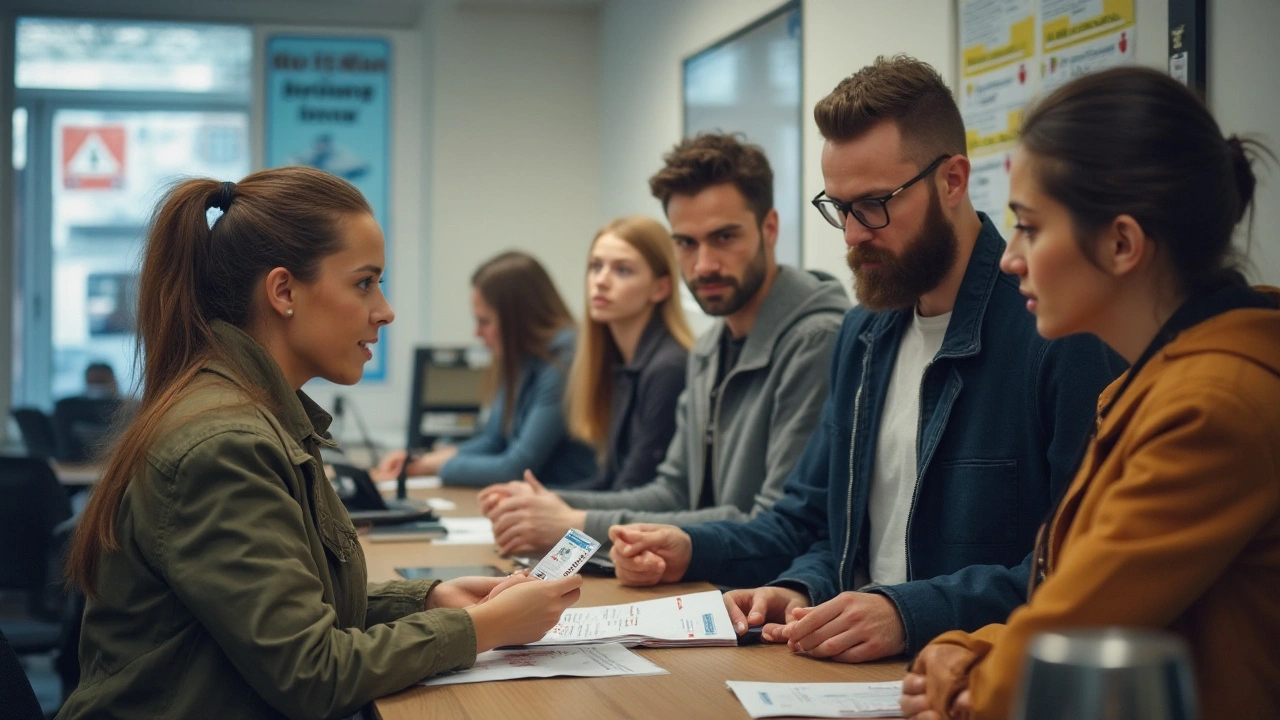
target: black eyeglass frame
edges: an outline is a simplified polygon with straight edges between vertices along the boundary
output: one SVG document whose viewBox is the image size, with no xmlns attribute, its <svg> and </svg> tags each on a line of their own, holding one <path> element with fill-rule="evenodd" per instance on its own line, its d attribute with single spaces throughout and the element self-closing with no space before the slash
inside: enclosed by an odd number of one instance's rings
<svg viewBox="0 0 1280 720">
<path fill-rule="evenodd" d="M 825 191 L 819 193 L 811 200 L 811 204 L 816 208 L 828 223 L 837 228 L 843 230 L 848 226 L 844 223 L 837 223 L 822 206 L 829 205 L 833 207 L 836 213 L 835 217 L 845 217 L 852 216 L 862 225 L 868 229 L 880 229 L 888 226 L 890 219 L 887 202 L 900 194 L 914 184 L 926 177 L 934 171 L 946 160 L 954 156 L 950 154 L 944 154 L 938 157 L 918 174 L 893 191 L 882 196 L 863 198 L 847 202 L 824 196 Z M 868 222 L 861 212 L 856 211 L 852 206 L 856 203 L 865 203 L 876 202 L 880 204 L 885 220 L 883 224 L 873 225 Z"/>
</svg>

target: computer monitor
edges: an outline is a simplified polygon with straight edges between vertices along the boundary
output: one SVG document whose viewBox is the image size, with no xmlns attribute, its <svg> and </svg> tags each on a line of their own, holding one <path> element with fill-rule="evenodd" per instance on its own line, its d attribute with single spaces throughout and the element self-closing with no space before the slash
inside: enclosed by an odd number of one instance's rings
<svg viewBox="0 0 1280 720">
<path fill-rule="evenodd" d="M 412 449 L 427 449 L 438 439 L 462 439 L 474 434 L 478 425 L 487 368 L 475 366 L 468 362 L 468 351 L 464 348 L 440 348 L 420 347 L 415 350 L 413 384 L 410 400 L 406 447 Z"/>
</svg>

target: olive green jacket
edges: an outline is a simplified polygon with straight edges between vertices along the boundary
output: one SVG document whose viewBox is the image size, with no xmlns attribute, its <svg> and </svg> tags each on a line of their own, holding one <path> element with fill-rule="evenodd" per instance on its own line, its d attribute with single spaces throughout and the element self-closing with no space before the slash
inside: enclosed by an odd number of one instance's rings
<svg viewBox="0 0 1280 720">
<path fill-rule="evenodd" d="M 210 362 L 199 374 L 195 389 L 166 415 L 142 471 L 130 482 L 117 517 L 118 550 L 102 556 L 98 577 L 98 597 L 87 602 L 80 648 L 82 680 L 58 718 L 334 718 L 352 714 L 375 698 L 403 689 L 430 675 L 470 666 L 475 660 L 476 635 L 468 613 L 457 609 L 422 610 L 431 582 L 396 582 L 368 585 L 363 554 L 350 520 L 323 472 L 318 453 L 331 418 L 302 392 L 294 392 L 273 359 L 245 333 L 222 322 L 214 325 L 228 362 Z"/>
</svg>

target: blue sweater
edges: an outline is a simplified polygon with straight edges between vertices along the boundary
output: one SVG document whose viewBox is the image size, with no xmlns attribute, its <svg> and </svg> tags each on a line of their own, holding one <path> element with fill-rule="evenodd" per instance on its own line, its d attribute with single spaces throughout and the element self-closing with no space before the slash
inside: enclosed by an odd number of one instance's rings
<svg viewBox="0 0 1280 720">
<path fill-rule="evenodd" d="M 970 259 L 943 343 L 922 381 L 916 488 L 907 527 L 907 583 L 866 589 L 884 594 L 896 604 L 905 626 L 907 651 L 915 652 L 934 637 L 950 629 L 972 630 L 1005 619 L 1025 598 L 1034 536 L 1056 497 L 1065 489 L 1094 414 L 1097 395 L 1120 371 L 1124 363 L 1093 336 L 1075 336 L 1052 342 L 1040 338 L 1014 278 L 998 270 L 1005 242 L 986 216 Z M 901 335 L 911 320 L 912 310 L 875 313 L 857 306 L 846 314 L 831 361 L 829 394 L 819 424 L 774 508 L 745 524 L 714 523 L 683 528 L 693 539 L 693 559 L 685 578 L 748 588 L 771 582 L 806 589 L 814 605 L 854 588 L 854 568 L 867 560 L 867 507 L 882 411 Z"/>
<path fill-rule="evenodd" d="M 555 335 L 548 348 L 555 361 L 550 363 L 535 357 L 528 358 L 522 363 L 509 434 L 504 428 L 505 387 L 500 385 L 490 408 L 487 422 L 478 435 L 459 445 L 457 454 L 443 465 L 439 474 L 443 484 L 479 487 L 520 478 L 528 468 L 547 486 L 564 487 L 591 481 L 596 474 L 595 454 L 591 448 L 571 438 L 566 428 L 563 399 L 567 371 L 572 362 L 575 338 L 575 329 L 566 328 Z"/>
</svg>

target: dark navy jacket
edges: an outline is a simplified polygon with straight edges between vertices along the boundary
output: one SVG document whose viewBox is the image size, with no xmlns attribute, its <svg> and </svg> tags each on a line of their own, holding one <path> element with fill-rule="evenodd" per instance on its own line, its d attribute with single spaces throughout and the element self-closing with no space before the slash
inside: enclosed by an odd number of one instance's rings
<svg viewBox="0 0 1280 720">
<path fill-rule="evenodd" d="M 1025 599 L 1034 535 L 1056 497 L 1065 489 L 1094 415 L 1099 392 L 1121 371 L 1124 363 L 1093 336 L 1074 336 L 1049 343 L 1039 336 L 1015 278 L 998 269 L 1005 242 L 987 217 L 981 214 L 983 226 L 970 259 L 942 345 L 923 377 L 918 442 L 918 481 L 907 526 L 907 583 L 867 588 L 893 599 L 903 620 L 909 654 L 949 629 L 973 630 L 1004 619 Z M 856 306 L 846 314 L 833 354 L 829 392 L 819 425 L 774 508 L 744 524 L 719 522 L 684 528 L 693 538 L 693 558 L 685 578 L 747 588 L 768 583 L 802 586 L 816 605 L 854 587 L 854 570 L 867 556 L 867 505 L 883 406 L 902 334 L 914 310 L 874 312 Z"/>
<path fill-rule="evenodd" d="M 617 363 L 612 372 L 613 383 L 607 451 L 599 475 L 590 489 L 619 490 L 642 486 L 653 481 L 676 429 L 678 399 L 685 387 L 688 352 L 669 332 L 660 312 L 655 311 L 641 336 L 631 363 Z"/>
</svg>

